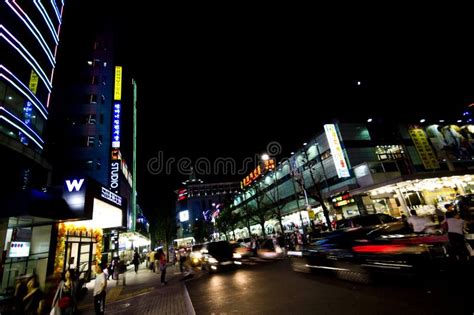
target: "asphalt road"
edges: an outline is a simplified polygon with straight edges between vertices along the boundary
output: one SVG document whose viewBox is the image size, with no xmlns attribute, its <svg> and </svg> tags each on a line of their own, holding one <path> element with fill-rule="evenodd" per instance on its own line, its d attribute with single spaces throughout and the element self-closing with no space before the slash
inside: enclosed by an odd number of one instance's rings
<svg viewBox="0 0 474 315">
<path fill-rule="evenodd" d="M 366 285 L 339 280 L 330 275 L 294 273 L 288 260 L 269 262 L 262 262 L 252 265 L 243 266 L 237 270 L 195 277 L 185 282 L 196 314 L 340 314 L 397 314 L 401 315 L 416 314 L 473 314 L 472 310 L 466 311 L 465 306 L 474 303 L 472 285 L 472 278 L 467 278 L 463 275 L 434 275 L 434 279 L 384 278 L 374 284 Z"/>
</svg>

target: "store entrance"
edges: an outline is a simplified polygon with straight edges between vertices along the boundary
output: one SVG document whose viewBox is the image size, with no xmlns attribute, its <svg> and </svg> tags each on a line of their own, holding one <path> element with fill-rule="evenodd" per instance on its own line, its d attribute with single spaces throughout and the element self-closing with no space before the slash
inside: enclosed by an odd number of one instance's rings
<svg viewBox="0 0 474 315">
<path fill-rule="evenodd" d="M 95 251 L 96 243 L 95 239 L 90 237 L 79 237 L 71 235 L 67 235 L 65 245 L 65 261 L 63 271 L 68 269 L 74 272 L 76 279 L 80 281 L 87 282 L 91 281 L 93 259 Z"/>
</svg>

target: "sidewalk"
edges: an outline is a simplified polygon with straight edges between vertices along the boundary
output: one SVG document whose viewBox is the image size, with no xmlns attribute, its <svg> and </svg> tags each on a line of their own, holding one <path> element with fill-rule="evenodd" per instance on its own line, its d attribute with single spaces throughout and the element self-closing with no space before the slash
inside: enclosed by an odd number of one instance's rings
<svg viewBox="0 0 474 315">
<path fill-rule="evenodd" d="M 135 273 L 133 266 L 129 266 L 127 272 L 120 275 L 119 280 L 109 280 L 107 286 L 105 313 L 137 314 L 195 314 L 193 307 L 185 286 L 184 281 L 180 281 L 182 276 L 178 266 L 168 266 L 166 277 L 167 285 L 162 286 L 160 282 L 160 274 L 154 273 L 150 270 L 145 268 L 145 264 L 141 264 L 138 273 Z M 88 293 L 78 305 L 78 314 L 94 314 L 93 299 L 93 295 L 94 280 L 86 285 L 88 289 Z M 123 280 L 125 277 L 125 286 Z"/>
</svg>

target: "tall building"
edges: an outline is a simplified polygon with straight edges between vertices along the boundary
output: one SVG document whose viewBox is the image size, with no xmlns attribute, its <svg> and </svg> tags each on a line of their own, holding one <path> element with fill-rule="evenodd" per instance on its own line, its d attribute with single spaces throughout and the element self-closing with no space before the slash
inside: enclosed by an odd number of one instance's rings
<svg viewBox="0 0 474 315">
<path fill-rule="evenodd" d="M 0 154 L 3 167 L 0 214 L 0 245 L 2 255 L 0 273 L 2 292 L 13 285 L 17 274 L 33 270 L 40 276 L 40 283 L 44 284 L 47 269 L 52 266 L 48 248 L 52 227 L 55 207 L 41 206 L 48 204 L 49 196 L 43 192 L 49 184 L 51 167 L 45 156 L 46 130 L 50 114 L 50 97 L 53 90 L 53 80 L 56 63 L 56 54 L 59 41 L 62 21 L 64 1 L 17 1 L 7 0 L 0 3 Z"/>
<path fill-rule="evenodd" d="M 4 192 L 8 194 L 32 187 L 43 187 L 47 185 L 48 178 L 49 164 L 44 158 L 43 154 L 45 146 L 45 129 L 49 116 L 49 104 L 56 61 L 56 54 L 61 26 L 63 6 L 64 1 L 27 1 L 19 3 L 9 0 L 0 4 L 0 45 L 2 53 L 0 59 L 0 152 L 4 165 L 9 165 L 4 170 L 2 177 L 8 181 Z"/>
<path fill-rule="evenodd" d="M 200 179 L 191 178 L 183 183 L 183 187 L 177 191 L 178 197 L 176 208 L 176 212 L 178 227 L 177 235 L 178 237 L 177 244 L 186 244 L 194 238 L 199 239 L 204 237 L 208 239 L 212 232 L 208 227 L 212 226 L 213 222 L 215 218 L 223 208 L 225 204 L 229 204 L 233 199 L 234 195 L 238 193 L 240 187 L 238 182 L 203 183 Z"/>
</svg>

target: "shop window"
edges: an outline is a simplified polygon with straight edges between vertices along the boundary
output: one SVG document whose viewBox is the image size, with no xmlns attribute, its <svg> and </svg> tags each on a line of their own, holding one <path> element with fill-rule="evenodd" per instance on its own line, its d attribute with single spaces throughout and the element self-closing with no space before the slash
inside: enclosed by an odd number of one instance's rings
<svg viewBox="0 0 474 315">
<path fill-rule="evenodd" d="M 326 151 L 321 153 L 321 160 L 325 160 L 331 157 L 331 153 L 330 150 L 328 150 Z"/>
<path fill-rule="evenodd" d="M 398 160 L 404 158 L 404 151 L 402 146 L 400 145 L 378 145 L 380 146 L 376 146 L 376 154 L 378 158 L 378 160 Z"/>
</svg>

